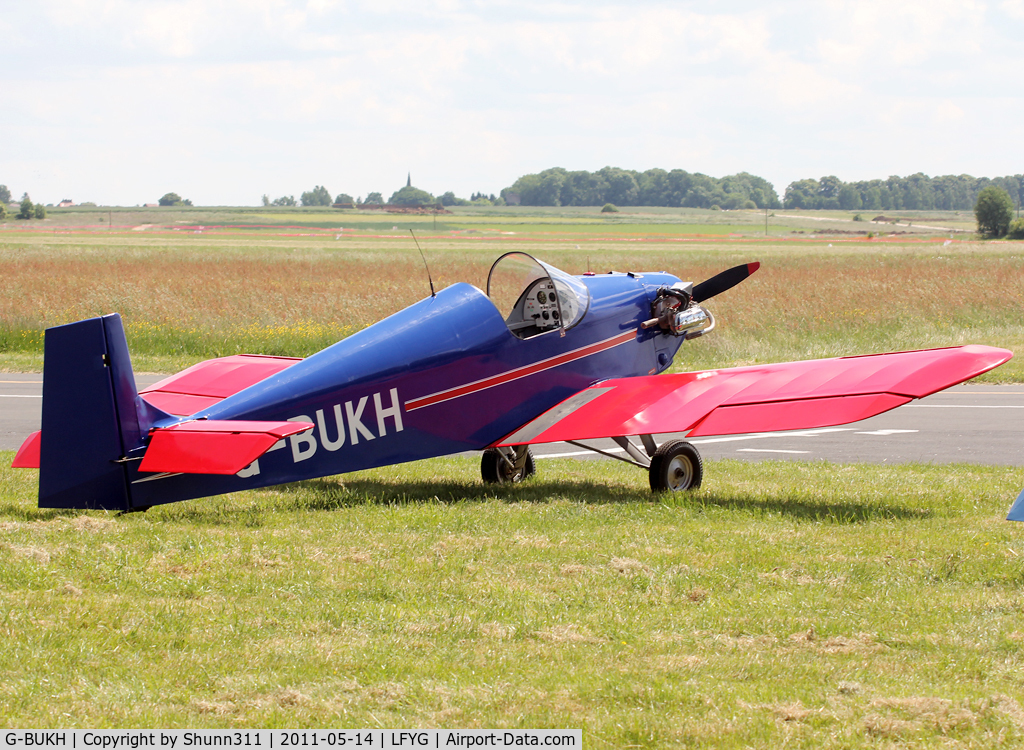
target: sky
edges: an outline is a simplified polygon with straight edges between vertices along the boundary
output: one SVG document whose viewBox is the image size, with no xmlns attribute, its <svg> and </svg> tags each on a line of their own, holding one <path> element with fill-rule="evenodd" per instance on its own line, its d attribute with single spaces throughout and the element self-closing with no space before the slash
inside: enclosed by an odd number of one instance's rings
<svg viewBox="0 0 1024 750">
<path fill-rule="evenodd" d="M 434 194 L 497 193 L 520 176 L 557 166 L 572 170 L 676 168 L 718 177 L 745 171 L 772 181 L 781 197 L 791 181 L 832 174 L 848 182 L 922 172 L 995 177 L 1024 171 L 1019 145 L 1024 126 L 1020 73 L 1024 68 L 1024 0 L 895 0 L 732 2 L 500 0 L 310 0 L 304 3 L 281 0 L 13 0 L 0 4 L 0 183 L 41 203 L 92 201 L 102 205 L 143 205 L 172 190 L 197 205 L 259 205 L 262 196 L 296 195 L 320 185 L 358 197 L 375 190 L 387 198 L 407 181 Z"/>
</svg>

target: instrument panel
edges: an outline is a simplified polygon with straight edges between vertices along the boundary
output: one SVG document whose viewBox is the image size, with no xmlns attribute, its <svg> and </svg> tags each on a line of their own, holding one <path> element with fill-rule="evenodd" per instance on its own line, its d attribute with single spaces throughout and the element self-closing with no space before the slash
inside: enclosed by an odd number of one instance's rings
<svg viewBox="0 0 1024 750">
<path fill-rule="evenodd" d="M 525 297 L 523 311 L 523 318 L 525 322 L 529 322 L 541 329 L 557 327 L 560 323 L 556 292 L 553 282 L 548 279 L 542 279 L 535 283 L 528 291 Z"/>
</svg>

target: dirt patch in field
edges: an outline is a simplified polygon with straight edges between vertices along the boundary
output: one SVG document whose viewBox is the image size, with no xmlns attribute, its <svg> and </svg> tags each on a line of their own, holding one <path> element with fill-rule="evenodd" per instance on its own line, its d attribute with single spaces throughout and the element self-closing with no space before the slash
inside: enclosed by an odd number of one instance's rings
<svg viewBox="0 0 1024 750">
<path fill-rule="evenodd" d="M 634 575 L 649 572 L 649 568 L 641 561 L 630 558 L 615 557 L 609 563 L 609 567 L 613 570 L 624 575 Z"/>
<path fill-rule="evenodd" d="M 30 560 L 44 566 L 49 565 L 51 558 L 51 553 L 42 547 L 32 546 L 7 545 L 15 556 Z"/>
<path fill-rule="evenodd" d="M 596 637 L 586 629 L 574 624 L 565 624 L 534 632 L 535 636 L 542 640 L 552 643 L 605 643 L 607 639 Z"/>
</svg>

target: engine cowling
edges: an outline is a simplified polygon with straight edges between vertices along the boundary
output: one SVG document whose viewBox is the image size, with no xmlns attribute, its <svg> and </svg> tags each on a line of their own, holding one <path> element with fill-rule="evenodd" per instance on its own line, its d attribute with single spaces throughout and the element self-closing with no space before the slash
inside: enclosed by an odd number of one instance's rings
<svg viewBox="0 0 1024 750">
<path fill-rule="evenodd" d="M 641 325 L 645 329 L 657 327 L 674 336 L 681 336 L 688 340 L 703 335 L 714 328 L 714 319 L 710 312 L 692 301 L 693 282 L 679 282 L 670 287 L 661 287 L 651 308 L 652 318 Z"/>
</svg>

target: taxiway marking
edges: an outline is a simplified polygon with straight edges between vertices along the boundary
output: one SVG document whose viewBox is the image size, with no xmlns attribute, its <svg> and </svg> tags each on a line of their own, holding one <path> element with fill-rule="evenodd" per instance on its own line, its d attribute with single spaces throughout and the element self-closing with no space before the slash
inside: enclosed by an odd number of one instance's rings
<svg viewBox="0 0 1024 750">
<path fill-rule="evenodd" d="M 899 408 L 947 408 L 970 409 L 1024 409 L 1024 405 L 969 405 L 947 404 L 914 404 L 906 404 Z"/>
<path fill-rule="evenodd" d="M 767 453 L 780 454 L 807 454 L 811 451 L 793 450 L 763 449 L 752 448 L 742 448 L 737 450 L 737 452 Z"/>
<path fill-rule="evenodd" d="M 701 438 L 690 440 L 693 445 L 700 445 L 714 443 L 744 441 L 767 438 L 812 437 L 819 435 L 853 430 L 853 428 L 821 428 L 810 430 L 783 432 L 773 432 L 755 433 L 747 435 L 721 437 L 717 438 Z M 596 455 L 594 452 L 583 450 L 548 454 L 536 453 L 534 458 L 561 458 Z M 616 447 L 614 448 L 601 449 L 609 453 L 623 453 L 624 449 Z M 806 453 L 809 451 L 770 451 L 766 449 L 762 452 L 799 453 Z M 761 450 L 759 449 L 737 449 L 737 453 L 744 450 L 750 451 Z"/>
<path fill-rule="evenodd" d="M 782 432 L 763 432 L 746 435 L 711 438 L 697 439 L 690 441 L 694 444 L 705 444 L 740 441 L 764 438 L 810 437 L 825 434 L 848 431 L 852 431 L 854 428 L 839 428 L 825 428 L 809 430 Z"/>
<path fill-rule="evenodd" d="M 881 429 L 879 430 L 858 432 L 854 434 L 863 435 L 888 436 L 896 434 L 913 433 L 919 432 L 919 430 L 913 429 Z"/>
</svg>

